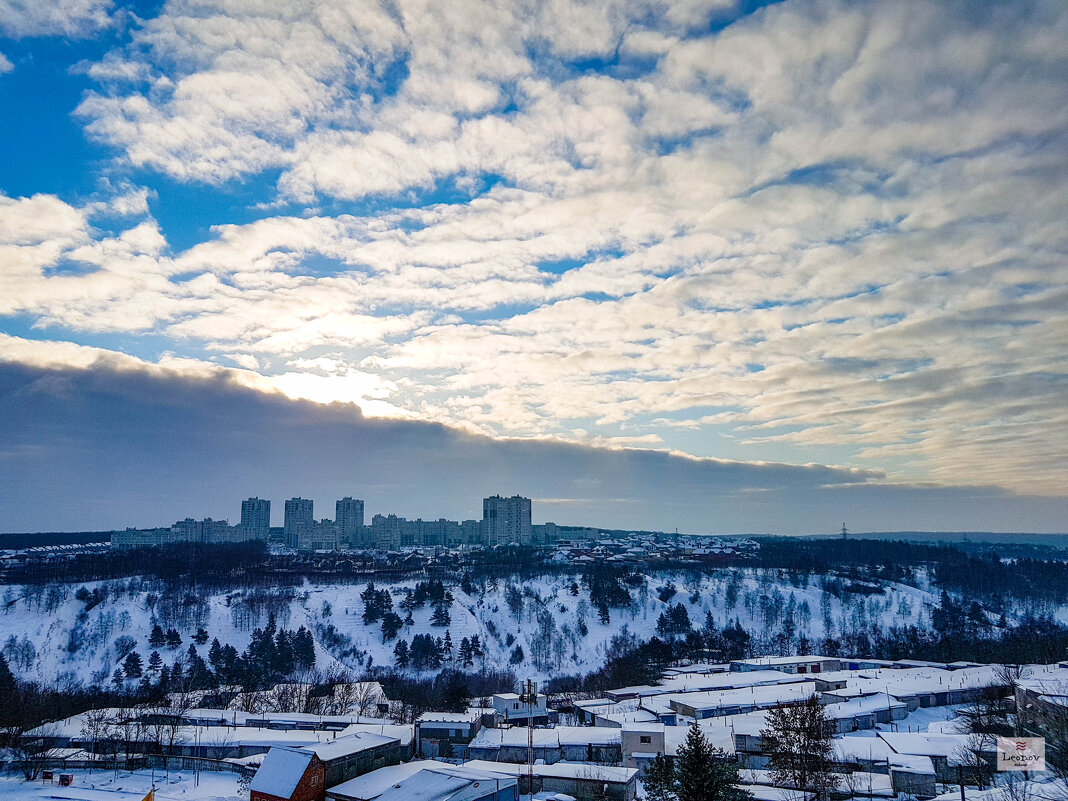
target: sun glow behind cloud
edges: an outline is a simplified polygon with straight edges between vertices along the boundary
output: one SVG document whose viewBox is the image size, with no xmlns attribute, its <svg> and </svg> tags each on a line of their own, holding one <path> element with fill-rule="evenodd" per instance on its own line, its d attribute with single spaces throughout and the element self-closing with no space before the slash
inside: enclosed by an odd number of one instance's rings
<svg viewBox="0 0 1068 801">
<path fill-rule="evenodd" d="M 617 447 L 631 445 L 741 460 L 836 464 L 884 470 L 894 480 L 991 485 L 1058 496 L 1068 484 L 1068 298 L 1063 221 L 1068 214 L 1068 9 L 1055 2 L 1028 4 L 786 2 L 745 15 L 728 3 L 531 3 L 171 2 L 142 22 L 102 3 L 70 4 L 77 31 L 59 30 L 51 16 L 15 24 L 0 0 L 1 47 L 17 76 L 20 37 L 122 30 L 119 44 L 78 69 L 93 83 L 71 114 L 111 157 L 82 197 L 0 195 L 0 320 L 24 321 L 31 335 L 142 354 L 147 362 L 234 365 L 256 386 L 323 403 L 353 401 L 369 415 L 438 421 L 499 437 L 545 437 Z M 203 195 L 204 209 L 178 213 L 168 200 L 171 185 Z M 256 193 L 256 202 L 232 209 L 239 192 Z"/>
</svg>

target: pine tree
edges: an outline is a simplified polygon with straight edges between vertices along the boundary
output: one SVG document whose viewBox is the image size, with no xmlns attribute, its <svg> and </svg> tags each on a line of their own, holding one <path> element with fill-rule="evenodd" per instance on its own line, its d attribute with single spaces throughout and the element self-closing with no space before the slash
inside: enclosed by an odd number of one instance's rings
<svg viewBox="0 0 1068 801">
<path fill-rule="evenodd" d="M 182 687 L 185 677 L 182 664 L 177 658 L 171 667 L 170 673 L 169 690 L 174 691 Z"/>
<path fill-rule="evenodd" d="M 14 715 L 17 704 L 18 687 L 17 682 L 4 656 L 0 653 L 0 726 L 8 725 Z"/>
<path fill-rule="evenodd" d="M 708 794 L 712 781 L 712 773 L 711 766 L 712 756 L 710 748 L 696 721 L 691 726 L 683 743 L 678 749 L 676 762 L 677 789 L 679 801 L 707 801 L 712 797 Z"/>
<path fill-rule="evenodd" d="M 179 633 L 176 629 L 171 628 L 167 632 L 165 636 L 167 648 L 178 648 L 182 643 L 182 639 Z"/>
<path fill-rule="evenodd" d="M 143 670 L 141 656 L 135 651 L 131 651 L 127 656 L 123 663 L 123 671 L 126 677 L 133 679 L 141 677 Z"/>
<path fill-rule="evenodd" d="M 199 627 L 193 637 L 193 639 L 198 645 L 202 645 L 206 643 L 208 639 L 208 635 L 204 628 Z"/>
<path fill-rule="evenodd" d="M 316 659 L 314 638 L 309 630 L 305 626 L 300 626 L 293 636 L 293 648 L 297 668 L 308 669 L 314 666 Z"/>
<path fill-rule="evenodd" d="M 443 642 L 443 655 L 446 661 L 451 661 L 453 650 L 453 644 L 450 630 L 446 630 L 445 636 Z"/>
<path fill-rule="evenodd" d="M 469 706 L 470 694 L 467 687 L 467 680 L 465 675 L 455 670 L 445 670 L 436 683 L 441 689 L 441 705 L 444 710 L 450 712 L 465 712 Z"/>
<path fill-rule="evenodd" d="M 610 622 L 610 613 L 607 604 L 602 602 L 602 603 L 598 605 L 598 613 L 599 621 L 604 625 L 608 625 Z"/>
<path fill-rule="evenodd" d="M 673 763 L 658 752 L 656 756 L 647 767 L 642 777 L 642 781 L 645 791 L 645 796 L 648 801 L 675 801 L 676 776 Z"/>
<path fill-rule="evenodd" d="M 471 667 L 473 663 L 473 658 L 471 643 L 467 637 L 462 637 L 458 652 L 458 656 L 462 667 L 465 668 Z"/>
<path fill-rule="evenodd" d="M 691 726 L 683 744 L 679 747 L 675 764 L 677 801 L 741 801 L 750 795 L 737 788 L 738 776 L 738 764 L 721 751 L 711 746 L 695 721 Z"/>
<path fill-rule="evenodd" d="M 149 637 L 149 645 L 153 648 L 158 648 L 163 646 L 165 642 L 165 636 L 163 631 L 159 624 L 154 625 Z"/>
<path fill-rule="evenodd" d="M 704 632 L 707 634 L 717 632 L 715 621 L 711 611 L 706 611 L 704 626 Z"/>
<path fill-rule="evenodd" d="M 517 644 L 513 650 L 510 657 L 510 664 L 518 664 L 523 662 L 525 658 L 524 652 L 521 646 Z"/>
<path fill-rule="evenodd" d="M 387 642 L 396 637 L 403 624 L 401 618 L 395 612 L 390 612 L 382 617 L 381 629 L 383 642 Z"/>
<path fill-rule="evenodd" d="M 157 673 L 160 671 L 163 665 L 161 656 L 158 651 L 153 650 L 149 656 L 148 665 L 149 672 Z"/>
<path fill-rule="evenodd" d="M 400 639 L 394 647 L 394 657 L 396 667 L 403 669 L 408 667 L 410 658 L 408 644 L 405 639 Z"/>
<path fill-rule="evenodd" d="M 121 667 L 116 667 L 112 679 L 112 681 L 118 691 L 123 691 L 125 683 L 125 678 Z"/>
<path fill-rule="evenodd" d="M 281 676 L 288 676 L 294 671 L 296 664 L 296 659 L 294 643 L 288 632 L 284 630 L 279 631 L 275 638 L 275 651 L 276 655 L 274 663 L 274 668 Z"/>
<path fill-rule="evenodd" d="M 451 623 L 451 617 L 448 608 L 444 602 L 440 602 L 435 606 L 435 610 L 431 617 L 430 622 L 432 626 L 440 627 L 447 626 Z"/>
<path fill-rule="evenodd" d="M 208 660 L 213 670 L 218 672 L 222 663 L 222 658 L 223 650 L 219 641 L 216 637 L 209 648 L 208 656 Z"/>
</svg>

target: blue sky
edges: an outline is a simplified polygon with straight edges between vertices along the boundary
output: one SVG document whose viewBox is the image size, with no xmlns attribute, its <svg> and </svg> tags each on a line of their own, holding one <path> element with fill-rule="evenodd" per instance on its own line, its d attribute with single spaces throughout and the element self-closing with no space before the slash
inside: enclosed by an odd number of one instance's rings
<svg viewBox="0 0 1068 801">
<path fill-rule="evenodd" d="M 132 370 L 177 381 L 219 380 L 296 401 L 355 403 L 354 419 L 436 424 L 498 445 L 519 440 L 587 448 L 612 460 L 622 448 L 665 452 L 709 478 L 708 464 L 736 464 L 761 493 L 760 471 L 821 464 L 851 484 L 995 499 L 1023 529 L 1061 529 L 1068 476 L 1068 290 L 1064 220 L 1068 217 L 1068 10 L 1063 3 L 705 2 L 365 1 L 177 0 L 128 4 L 106 0 L 0 1 L 0 363 L 17 372 L 82 370 L 98 379 Z M 856 528 L 902 528 L 883 507 L 854 495 L 836 519 L 796 522 L 796 497 L 776 500 L 780 531 L 834 528 L 847 516 Z M 11 526 L 46 525 L 48 488 L 26 485 Z M 0 456 L 10 471 L 25 469 L 25 442 Z M 101 426 L 122 433 L 123 415 L 105 403 Z M 650 501 L 634 519 L 655 528 L 663 508 Z M 126 431 L 145 460 L 154 442 Z M 284 480 L 291 472 L 281 451 L 272 469 Z M 517 485 L 471 489 L 538 494 Z"/>
</svg>

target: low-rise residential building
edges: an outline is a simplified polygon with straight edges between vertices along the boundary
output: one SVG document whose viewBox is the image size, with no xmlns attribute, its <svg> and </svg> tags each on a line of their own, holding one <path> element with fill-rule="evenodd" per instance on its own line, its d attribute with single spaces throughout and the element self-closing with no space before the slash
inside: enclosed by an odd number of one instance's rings
<svg viewBox="0 0 1068 801">
<path fill-rule="evenodd" d="M 330 788 L 325 797 L 331 801 L 463 801 L 518 801 L 518 780 L 501 772 L 481 769 L 467 765 L 457 766 L 429 760 L 423 760 L 385 768 Z"/>
<path fill-rule="evenodd" d="M 250 801 L 320 801 L 324 796 L 324 772 L 322 763 L 313 752 L 294 748 L 272 748 L 265 757 L 249 785 Z"/>
<path fill-rule="evenodd" d="M 691 693 L 681 693 L 670 697 L 669 704 L 681 715 L 699 720 L 720 716 L 733 715 L 757 710 L 802 703 L 818 693 L 814 682 L 801 682 L 794 684 L 770 685 L 715 692 Z"/>
<path fill-rule="evenodd" d="M 809 656 L 793 656 L 773 657 L 769 656 L 732 661 L 729 668 L 730 672 L 745 672 L 771 669 L 787 673 L 798 674 L 813 674 L 839 670 L 841 666 L 840 660 L 836 658 L 813 655 Z"/>
<path fill-rule="evenodd" d="M 578 727 L 559 726 L 552 728 L 537 728 L 533 730 L 534 758 L 550 765 L 562 761 L 586 762 L 616 765 L 622 764 L 622 738 L 620 729 L 604 727 Z M 468 758 L 484 761 L 521 763 L 526 761 L 528 749 L 528 729 L 524 727 L 483 728 L 467 747 Z"/>
<path fill-rule="evenodd" d="M 549 711 L 547 705 L 547 696 L 538 693 L 534 703 L 522 701 L 517 693 L 502 693 L 492 696 L 492 704 L 497 724 L 526 724 L 532 717 L 535 725 L 547 725 L 549 721 Z"/>
<path fill-rule="evenodd" d="M 559 792 L 582 798 L 595 797 L 605 793 L 609 798 L 631 801 L 636 798 L 638 770 L 631 768 L 578 763 L 537 764 L 533 765 L 534 792 L 554 793 Z M 526 793 L 530 790 L 526 787 L 528 766 L 520 764 L 496 763 L 480 761 L 468 761 L 462 767 L 501 773 L 519 779 L 521 792 Z"/>
<path fill-rule="evenodd" d="M 416 723 L 417 752 L 424 758 L 434 758 L 438 757 L 467 759 L 467 746 L 478 733 L 481 728 L 481 709 L 459 713 L 437 712 L 427 712 L 420 716 Z"/>
</svg>

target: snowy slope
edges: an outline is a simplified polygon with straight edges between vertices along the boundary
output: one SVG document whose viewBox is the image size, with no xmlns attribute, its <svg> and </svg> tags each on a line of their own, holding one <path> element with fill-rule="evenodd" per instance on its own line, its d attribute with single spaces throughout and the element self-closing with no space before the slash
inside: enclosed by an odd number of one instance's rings
<svg viewBox="0 0 1068 801">
<path fill-rule="evenodd" d="M 655 635 L 658 615 L 676 604 L 683 603 L 694 626 L 702 626 L 709 612 L 719 627 L 737 619 L 750 632 L 766 631 L 762 607 L 793 608 L 798 633 L 814 640 L 826 635 L 829 621 L 832 633 L 866 629 L 874 621 L 884 626 L 925 623 L 938 596 L 924 589 L 891 583 L 884 595 L 835 598 L 813 583 L 796 587 L 777 579 L 774 571 L 723 571 L 699 578 L 668 572 L 647 575 L 645 585 L 631 591 L 634 602 L 628 609 L 610 609 L 610 623 L 602 625 L 578 574 L 551 574 L 535 578 L 490 581 L 469 594 L 452 585 L 451 622 L 446 628 L 431 626 L 432 604 L 412 611 L 413 625 L 401 629 L 399 637 L 410 641 L 416 633 L 443 637 L 447 627 L 456 653 L 462 638 L 478 634 L 487 652 L 475 667 L 504 668 L 517 644 L 523 649 L 524 661 L 513 668 L 532 678 L 594 670 L 603 664 L 609 640 L 624 629 L 642 639 Z M 51 683 L 71 679 L 87 683 L 107 683 L 120 661 L 114 643 L 119 636 L 132 636 L 146 666 L 150 650 L 146 639 L 155 621 L 168 628 L 180 603 L 165 603 L 158 583 L 136 580 L 108 583 L 108 599 L 88 610 L 73 596 L 78 587 L 104 588 L 104 582 L 58 586 L 43 592 L 20 586 L 5 587 L 0 632 L 12 669 L 21 676 Z M 364 604 L 359 597 L 366 584 L 305 584 L 277 606 L 278 624 L 292 630 L 306 625 L 317 638 L 317 668 L 342 665 L 358 673 L 369 665 L 392 665 L 395 641 L 383 642 L 379 624 L 363 625 Z M 210 635 L 243 651 L 254 628 L 267 624 L 265 610 L 238 612 L 254 591 L 235 589 L 201 598 L 199 621 Z M 184 640 L 179 649 L 159 649 L 167 664 L 186 652 L 198 618 L 194 615 L 176 625 Z M 375 585 L 390 590 L 396 612 L 405 617 L 398 605 L 415 580 Z M 509 608 L 505 595 L 510 584 L 523 596 L 515 615 Z M 331 624 L 343 644 L 324 649 L 323 631 Z M 659 589 L 672 583 L 678 591 L 665 602 L 658 598 Z M 69 646 L 72 631 L 82 645 L 72 653 Z M 573 581 L 580 585 L 578 596 L 569 592 Z M 207 644 L 197 649 L 206 658 Z"/>
</svg>

